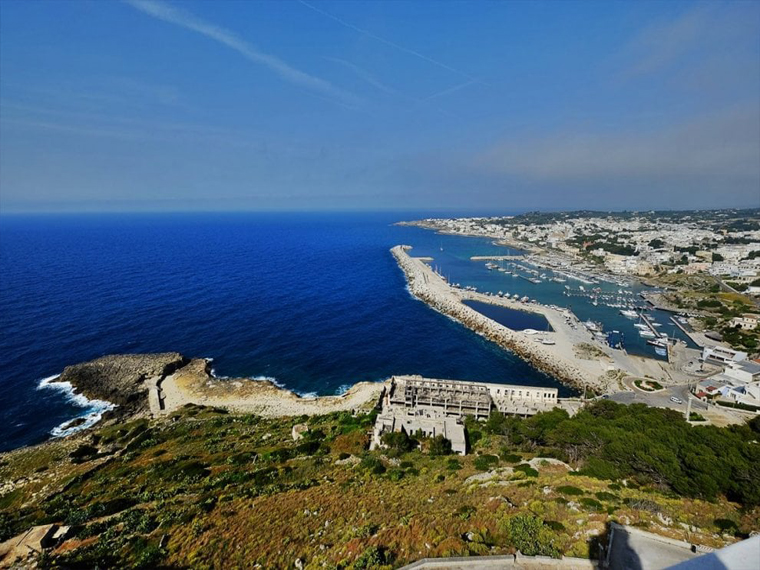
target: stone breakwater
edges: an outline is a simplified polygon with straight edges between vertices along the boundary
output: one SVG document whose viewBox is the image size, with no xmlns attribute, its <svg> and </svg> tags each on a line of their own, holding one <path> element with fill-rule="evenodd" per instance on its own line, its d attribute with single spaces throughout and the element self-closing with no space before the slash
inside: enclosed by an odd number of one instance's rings
<svg viewBox="0 0 760 570">
<path fill-rule="evenodd" d="M 605 387 L 598 370 L 582 370 L 572 356 L 572 345 L 567 351 L 567 346 L 546 346 L 520 332 L 512 330 L 488 318 L 461 302 L 461 297 L 439 276 L 421 260 L 408 255 L 409 246 L 395 246 L 390 250 L 406 277 L 410 292 L 436 310 L 454 319 L 475 332 L 513 352 L 540 370 L 573 387 L 590 386 L 600 388 Z"/>
</svg>

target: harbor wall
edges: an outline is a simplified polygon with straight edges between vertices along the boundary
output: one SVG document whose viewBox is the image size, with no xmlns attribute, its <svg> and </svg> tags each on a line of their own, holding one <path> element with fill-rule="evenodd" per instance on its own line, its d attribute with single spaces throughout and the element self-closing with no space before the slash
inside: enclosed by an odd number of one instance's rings
<svg viewBox="0 0 760 570">
<path fill-rule="evenodd" d="M 422 262 L 408 255 L 409 246 L 396 246 L 390 250 L 406 277 L 410 292 L 436 310 L 450 317 L 488 339 L 513 352 L 540 370 L 575 388 L 598 384 L 598 379 L 590 376 L 582 371 L 573 361 L 572 354 L 562 354 L 557 350 L 551 350 L 546 346 L 527 339 L 524 335 L 499 324 L 464 304 L 445 281 Z"/>
</svg>

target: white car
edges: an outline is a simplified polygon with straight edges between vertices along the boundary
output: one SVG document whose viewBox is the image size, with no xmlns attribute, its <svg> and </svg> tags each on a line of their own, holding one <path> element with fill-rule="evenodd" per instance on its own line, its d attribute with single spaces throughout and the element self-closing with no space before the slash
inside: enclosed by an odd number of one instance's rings
<svg viewBox="0 0 760 570">
<path fill-rule="evenodd" d="M 683 402 L 682 400 L 674 396 L 671 396 L 670 399 L 671 402 L 678 404 L 682 404 Z"/>
</svg>

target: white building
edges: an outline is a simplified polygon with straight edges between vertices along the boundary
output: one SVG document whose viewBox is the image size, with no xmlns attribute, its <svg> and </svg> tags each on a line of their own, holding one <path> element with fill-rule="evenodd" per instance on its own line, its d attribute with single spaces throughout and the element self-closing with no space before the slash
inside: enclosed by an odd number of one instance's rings
<svg viewBox="0 0 760 570">
<path fill-rule="evenodd" d="M 732 318 L 729 324 L 733 327 L 738 327 L 744 330 L 755 330 L 758 326 L 758 322 L 760 318 L 760 315 L 748 313 L 740 316 Z"/>
<path fill-rule="evenodd" d="M 739 351 L 729 348 L 716 345 L 717 346 L 707 346 L 703 348 L 702 355 L 702 359 L 706 362 L 716 362 L 725 364 L 731 362 L 739 362 L 747 359 L 748 355 L 746 352 Z"/>
<path fill-rule="evenodd" d="M 742 361 L 729 363 L 724 372 L 725 375 L 740 382 L 748 383 L 758 381 L 760 381 L 760 363 L 753 361 L 746 360 Z"/>
</svg>

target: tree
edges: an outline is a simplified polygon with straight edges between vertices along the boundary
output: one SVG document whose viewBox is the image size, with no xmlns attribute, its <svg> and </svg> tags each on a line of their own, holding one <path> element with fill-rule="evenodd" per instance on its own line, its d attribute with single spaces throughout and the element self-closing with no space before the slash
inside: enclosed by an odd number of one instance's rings
<svg viewBox="0 0 760 570">
<path fill-rule="evenodd" d="M 408 435 L 404 429 L 397 432 L 389 432 L 382 435 L 381 439 L 382 443 L 389 447 L 390 449 L 401 452 L 406 452 L 411 451 L 414 447 L 416 442 L 408 436 Z"/>
<path fill-rule="evenodd" d="M 433 456 L 440 456 L 447 455 L 451 454 L 452 450 L 452 445 L 450 440 L 446 439 L 443 435 L 439 434 L 430 440 L 429 450 L 429 454 Z"/>
<path fill-rule="evenodd" d="M 715 262 L 720 262 L 724 261 L 724 257 L 721 254 L 714 252 L 712 254 L 712 261 Z"/>
</svg>

